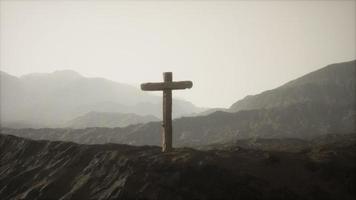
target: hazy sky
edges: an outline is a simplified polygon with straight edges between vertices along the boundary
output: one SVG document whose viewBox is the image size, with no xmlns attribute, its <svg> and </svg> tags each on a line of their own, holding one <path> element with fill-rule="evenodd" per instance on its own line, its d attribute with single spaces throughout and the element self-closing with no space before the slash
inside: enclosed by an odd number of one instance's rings
<svg viewBox="0 0 356 200">
<path fill-rule="evenodd" d="M 174 96 L 178 96 L 190 101 L 199 106 L 228 107 L 237 100 L 249 94 L 255 94 L 278 86 L 290 80 L 331 63 L 355 59 L 356 52 L 355 1 L 182 1 L 132 1 L 61 1 L 0 1 L 0 69 L 14 75 L 21 75 L 33 72 L 50 72 L 62 69 L 71 69 L 89 77 L 102 77 L 116 81 L 133 84 L 138 87 L 142 81 L 162 81 L 162 71 L 172 71 L 175 80 L 191 80 L 195 83 L 191 90 L 174 92 Z"/>
</svg>

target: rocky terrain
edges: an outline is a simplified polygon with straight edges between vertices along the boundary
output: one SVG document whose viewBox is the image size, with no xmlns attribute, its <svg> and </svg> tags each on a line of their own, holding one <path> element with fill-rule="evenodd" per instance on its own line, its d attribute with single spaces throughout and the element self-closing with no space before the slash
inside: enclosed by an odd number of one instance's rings
<svg viewBox="0 0 356 200">
<path fill-rule="evenodd" d="M 0 135 L 0 199 L 12 199 L 339 199 L 354 199 L 356 195 L 355 191 L 356 171 L 356 138 L 354 134 L 348 135 L 327 136 L 314 141 L 308 142 L 298 141 L 306 145 L 298 150 L 290 145 L 292 150 L 278 148 L 281 144 L 285 145 L 290 143 L 283 140 L 277 141 L 261 140 L 255 142 L 255 148 L 248 148 L 251 144 L 240 147 L 247 143 L 243 141 L 238 144 L 221 145 L 219 149 L 199 150 L 180 148 L 170 153 L 161 153 L 159 147 L 153 146 L 133 146 L 116 144 L 96 145 L 81 145 L 68 142 L 36 141 L 5 135 Z M 264 150 L 257 148 L 258 144 L 264 144 Z"/>
</svg>

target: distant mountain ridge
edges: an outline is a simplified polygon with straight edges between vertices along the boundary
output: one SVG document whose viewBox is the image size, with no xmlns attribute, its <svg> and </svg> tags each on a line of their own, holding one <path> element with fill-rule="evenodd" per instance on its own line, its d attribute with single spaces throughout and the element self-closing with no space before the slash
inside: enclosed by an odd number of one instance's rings
<svg viewBox="0 0 356 200">
<path fill-rule="evenodd" d="M 156 121 L 160 121 L 160 119 L 152 115 L 148 115 L 142 116 L 136 114 L 130 113 L 125 113 L 103 112 L 90 112 L 86 114 L 85 114 L 67 122 L 64 126 L 72 128 L 76 128 L 97 127 L 123 127 L 128 126 L 134 124 L 139 124 Z"/>
<path fill-rule="evenodd" d="M 277 100 L 275 101 L 282 106 L 270 106 L 265 108 L 240 110 L 236 112 L 227 112 L 219 111 L 202 116 L 178 118 L 173 121 L 173 137 L 175 146 L 189 146 L 193 147 L 218 143 L 223 143 L 240 139 L 255 138 L 287 138 L 310 139 L 332 133 L 343 134 L 356 134 L 356 114 L 354 85 L 356 77 L 352 74 L 356 68 L 356 65 L 351 65 L 346 63 L 339 63 L 326 68 L 327 73 L 322 69 L 305 76 L 307 80 L 312 80 L 312 84 L 301 84 L 302 78 L 274 90 L 268 91 L 267 96 Z M 136 145 L 160 145 L 161 122 L 150 122 L 146 124 L 133 125 L 121 128 L 113 128 L 65 129 L 1 129 L 1 133 L 36 139 L 61 140 L 89 144 L 114 143 L 122 143 Z M 252 97 L 252 104 L 247 104 L 247 99 L 242 100 L 247 105 L 255 105 L 266 93 Z M 300 89 L 296 89 L 295 85 L 302 85 Z M 292 92 L 288 92 L 285 88 L 291 88 Z M 291 97 L 297 97 L 293 102 Z M 327 77 L 321 79 L 316 77 Z"/>
<path fill-rule="evenodd" d="M 82 76 L 78 73 L 70 70 L 64 70 L 51 73 L 37 73 L 16 77 L 3 72 L 0 73 L 1 87 L 1 103 L 0 107 L 1 121 L 1 125 L 4 126 L 15 124 L 26 127 L 32 127 L 31 124 L 36 128 L 45 127 L 61 127 L 68 121 L 92 111 L 103 112 L 133 113 L 139 115 L 153 115 L 160 119 L 161 115 L 161 107 L 162 97 L 143 92 L 137 88 L 126 84 L 119 83 L 102 78 L 89 78 Z M 174 99 L 173 108 L 173 117 L 178 117 L 184 115 L 202 111 L 202 109 L 195 106 L 191 103 L 186 101 Z"/>
<path fill-rule="evenodd" d="M 348 107 L 330 107 L 326 105 L 312 104 L 301 104 L 297 105 L 293 105 L 283 108 L 277 108 L 241 111 L 234 113 L 229 113 L 220 111 L 206 116 L 178 118 L 173 121 L 173 140 L 175 146 L 197 147 L 217 143 L 224 143 L 241 139 L 258 138 L 287 138 L 310 139 L 332 133 L 345 134 L 356 134 L 356 126 L 355 122 L 356 114 L 356 110 L 352 110 Z M 53 140 L 70 141 L 85 144 L 94 144 L 115 143 L 135 145 L 160 145 L 161 139 L 161 122 L 150 122 L 146 124 L 141 124 L 118 128 L 101 128 L 69 129 L 13 129 L 1 128 L 1 134 L 16 135 L 16 136 L 40 140 Z"/>
<path fill-rule="evenodd" d="M 256 95 L 248 96 L 243 99 L 238 101 L 231 106 L 229 110 L 231 112 L 236 112 L 242 110 L 249 110 L 265 108 L 282 107 L 300 103 L 309 103 L 307 102 L 321 103 L 332 106 L 337 104 L 344 105 L 348 104 L 351 106 L 355 106 L 356 102 L 356 60 L 333 64 L 305 75 L 287 83 L 275 89 L 269 90 Z"/>
</svg>

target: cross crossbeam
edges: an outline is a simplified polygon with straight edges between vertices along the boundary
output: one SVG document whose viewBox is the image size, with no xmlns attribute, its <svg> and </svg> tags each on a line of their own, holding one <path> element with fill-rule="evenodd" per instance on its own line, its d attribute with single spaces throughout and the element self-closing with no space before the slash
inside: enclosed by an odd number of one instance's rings
<svg viewBox="0 0 356 200">
<path fill-rule="evenodd" d="M 162 135 L 162 151 L 164 152 L 168 152 L 172 150 L 172 90 L 178 90 L 192 88 L 193 84 L 191 81 L 181 81 L 173 82 L 172 72 L 164 72 L 163 74 L 164 82 L 145 83 L 141 84 L 141 89 L 145 91 L 163 91 L 163 112 Z"/>
<path fill-rule="evenodd" d="M 147 83 L 141 84 L 141 89 L 147 91 L 162 91 L 167 89 L 172 90 L 178 90 L 190 88 L 192 87 L 192 82 L 190 81 L 180 81 L 178 82 L 163 82 L 151 83 Z"/>
</svg>

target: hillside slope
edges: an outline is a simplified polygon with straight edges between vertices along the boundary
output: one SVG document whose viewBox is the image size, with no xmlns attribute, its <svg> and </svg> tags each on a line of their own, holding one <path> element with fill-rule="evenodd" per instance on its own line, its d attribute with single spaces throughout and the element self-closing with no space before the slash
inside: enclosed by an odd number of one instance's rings
<svg viewBox="0 0 356 200">
<path fill-rule="evenodd" d="M 318 146 L 296 153 L 273 151 L 250 150 L 237 147 L 229 150 L 221 150 L 199 151 L 191 149 L 179 149 L 170 153 L 161 153 L 158 147 L 146 146 L 138 147 L 111 144 L 103 145 L 80 145 L 72 143 L 40 141 L 32 141 L 12 136 L 0 135 L 0 198 L 4 200 L 11 199 L 122 199 L 286 199 L 355 199 L 355 174 L 356 166 L 354 161 L 356 147 L 354 142 L 347 142 L 350 138 L 326 145 Z"/>
<path fill-rule="evenodd" d="M 320 103 L 331 106 L 348 105 L 356 106 L 356 60 L 353 61 L 333 64 L 305 75 L 295 80 L 289 82 L 278 88 L 266 91 L 256 95 L 248 96 L 243 99 L 236 102 L 230 108 L 230 112 L 236 112 L 242 110 L 249 110 L 266 108 L 281 107 L 289 106 L 294 104 L 309 103 Z"/>
</svg>

